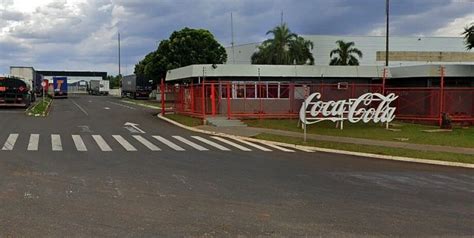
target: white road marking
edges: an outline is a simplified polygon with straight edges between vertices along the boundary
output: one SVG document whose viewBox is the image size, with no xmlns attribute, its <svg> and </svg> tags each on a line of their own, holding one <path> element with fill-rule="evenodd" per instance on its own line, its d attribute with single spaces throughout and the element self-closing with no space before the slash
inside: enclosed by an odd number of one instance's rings
<svg viewBox="0 0 474 238">
<path fill-rule="evenodd" d="M 185 149 L 183 149 L 183 148 L 168 140 L 160 136 L 152 136 L 156 139 L 164 144 L 177 151 L 185 151 Z"/>
<path fill-rule="evenodd" d="M 20 134 L 10 134 L 2 149 L 4 151 L 11 151 L 13 150 L 19 135 Z"/>
<path fill-rule="evenodd" d="M 246 147 L 245 147 L 233 142 L 220 137 L 214 136 L 212 136 L 212 138 L 218 140 L 231 146 L 235 147 L 240 150 L 245 151 L 252 151 L 252 150 Z"/>
<path fill-rule="evenodd" d="M 199 136 L 192 136 L 192 138 L 196 139 L 202 142 L 212 146 L 220 150 L 225 151 L 229 151 L 231 150 L 227 148 L 207 139 L 203 138 Z"/>
<path fill-rule="evenodd" d="M 296 151 L 292 150 L 276 145 L 269 143 L 265 145 L 279 150 L 285 152 L 294 152 Z"/>
<path fill-rule="evenodd" d="M 161 149 L 155 145 L 153 144 L 149 141 L 141 136 L 137 135 L 132 136 L 138 141 L 144 145 L 152 151 L 161 151 Z"/>
<path fill-rule="evenodd" d="M 110 110 L 110 108 L 108 107 L 104 107 L 105 110 Z"/>
<path fill-rule="evenodd" d="M 174 136 L 172 137 L 194 148 L 200 151 L 208 151 L 208 149 L 197 144 L 184 138 L 180 136 Z"/>
<path fill-rule="evenodd" d="M 83 108 L 72 99 L 71 100 L 75 106 L 77 106 L 86 116 L 90 116 L 89 115 L 85 109 Z"/>
<path fill-rule="evenodd" d="M 40 135 L 38 134 L 32 134 L 31 133 L 30 138 L 27 150 L 30 151 L 38 151 L 39 147 L 39 141 Z"/>
<path fill-rule="evenodd" d="M 93 138 L 99 147 L 103 152 L 111 152 L 112 150 L 111 148 L 106 142 L 103 138 L 102 136 L 98 135 L 92 135 Z"/>
<path fill-rule="evenodd" d="M 72 135 L 72 138 L 76 147 L 77 151 L 82 152 L 86 152 L 87 150 L 87 149 L 80 135 Z"/>
<path fill-rule="evenodd" d="M 235 140 L 239 142 L 253 147 L 263 151 L 269 152 L 273 151 L 272 150 L 259 145 L 251 142 L 246 141 L 241 139 L 233 138 Z"/>
<path fill-rule="evenodd" d="M 52 151 L 61 151 L 63 150 L 62 145 L 61 139 L 60 135 L 54 134 L 52 134 L 51 137 Z"/>
<path fill-rule="evenodd" d="M 145 134 L 146 132 L 142 130 L 138 127 L 139 125 L 139 124 L 128 122 L 127 122 L 124 124 L 125 128 L 129 129 L 127 128 L 129 127 L 133 128 L 137 131 L 142 134 Z"/>
<path fill-rule="evenodd" d="M 119 106 L 129 109 L 134 110 L 138 110 L 136 108 L 121 104 L 109 101 L 108 100 L 109 103 Z"/>
<path fill-rule="evenodd" d="M 119 135 L 113 135 L 112 137 L 120 144 L 121 144 L 123 148 L 127 151 L 137 151 L 137 149 L 121 136 Z"/>
</svg>

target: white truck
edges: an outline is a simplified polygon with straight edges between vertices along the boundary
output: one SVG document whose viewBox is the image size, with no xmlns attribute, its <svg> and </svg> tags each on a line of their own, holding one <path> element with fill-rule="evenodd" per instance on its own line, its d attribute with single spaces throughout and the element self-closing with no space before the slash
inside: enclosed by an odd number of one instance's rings
<svg viewBox="0 0 474 238">
<path fill-rule="evenodd" d="M 109 95 L 110 87 L 110 82 L 107 80 L 92 80 L 89 82 L 88 89 L 88 93 L 91 95 Z"/>
</svg>

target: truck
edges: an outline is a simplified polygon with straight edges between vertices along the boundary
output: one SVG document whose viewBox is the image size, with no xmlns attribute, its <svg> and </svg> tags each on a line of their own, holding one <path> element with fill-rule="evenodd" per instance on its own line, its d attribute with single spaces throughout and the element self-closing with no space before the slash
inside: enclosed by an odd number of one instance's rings
<svg viewBox="0 0 474 238">
<path fill-rule="evenodd" d="M 42 92 L 41 84 L 42 76 L 42 75 L 36 73 L 35 69 L 33 67 L 23 66 L 11 66 L 10 69 L 10 75 L 14 77 L 22 79 L 29 87 L 33 93 L 31 99 L 32 103 L 36 100 L 36 96 L 40 96 Z"/>
<path fill-rule="evenodd" d="M 28 84 L 26 80 L 16 77 L 4 77 L 0 76 L 0 106 L 4 106 L 21 107 L 27 108 L 30 106 L 34 92 L 31 90 L 31 86 Z"/>
<path fill-rule="evenodd" d="M 145 77 L 139 77 L 136 75 L 127 75 L 129 76 L 124 76 L 122 79 L 122 91 L 121 96 L 124 97 L 128 97 L 136 99 L 139 98 L 144 98 L 148 99 L 150 94 L 151 93 L 153 89 L 152 82 L 148 81 Z"/>
<path fill-rule="evenodd" d="M 107 96 L 109 94 L 110 88 L 110 82 L 107 80 L 90 80 L 88 86 L 87 90 L 90 95 L 103 95 Z"/>
<path fill-rule="evenodd" d="M 52 83 L 49 84 L 49 88 L 48 92 L 51 97 L 54 98 L 67 98 L 68 96 L 68 90 L 67 77 L 53 77 L 52 79 Z"/>
</svg>

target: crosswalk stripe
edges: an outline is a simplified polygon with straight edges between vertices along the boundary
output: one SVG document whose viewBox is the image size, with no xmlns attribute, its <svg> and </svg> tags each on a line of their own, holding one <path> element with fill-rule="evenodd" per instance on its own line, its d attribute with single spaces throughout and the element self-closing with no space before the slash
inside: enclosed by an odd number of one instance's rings
<svg viewBox="0 0 474 238">
<path fill-rule="evenodd" d="M 177 151 L 185 151 L 185 149 L 166 139 L 160 136 L 152 136 L 156 139 L 164 144 Z"/>
<path fill-rule="evenodd" d="M 27 150 L 30 151 L 38 151 L 39 147 L 39 141 L 40 135 L 38 134 L 32 134 L 31 133 L 30 138 Z"/>
<path fill-rule="evenodd" d="M 296 151 L 292 150 L 279 146 L 274 144 L 269 143 L 265 145 L 279 150 L 285 152 L 294 152 Z"/>
<path fill-rule="evenodd" d="M 226 147 L 222 146 L 212 141 L 206 139 L 199 136 L 192 136 L 192 138 L 196 139 L 202 142 L 212 146 L 220 150 L 225 151 L 229 151 L 231 150 Z"/>
<path fill-rule="evenodd" d="M 246 141 L 241 139 L 236 138 L 232 138 L 235 140 L 239 142 L 253 147 L 266 152 L 270 152 L 273 150 L 264 147 L 257 144 Z"/>
<path fill-rule="evenodd" d="M 77 151 L 84 152 L 88 151 L 87 150 L 87 149 L 80 135 L 72 135 L 72 138 L 76 147 Z"/>
<path fill-rule="evenodd" d="M 161 151 L 161 149 L 143 137 L 139 135 L 134 135 L 133 137 L 138 141 L 144 145 L 145 146 L 152 151 Z"/>
<path fill-rule="evenodd" d="M 137 149 L 121 136 L 119 135 L 113 135 L 112 137 L 127 151 L 137 151 Z"/>
<path fill-rule="evenodd" d="M 208 149 L 195 143 L 180 136 L 173 136 L 173 138 L 174 138 L 200 151 L 208 151 Z"/>
<path fill-rule="evenodd" d="M 60 135 L 54 134 L 53 135 L 52 133 L 51 138 L 52 151 L 61 151 L 63 150 L 62 145 L 61 139 Z"/>
<path fill-rule="evenodd" d="M 2 149 L 4 151 L 9 151 L 13 150 L 14 147 L 19 136 L 19 134 L 10 134 Z"/>
<path fill-rule="evenodd" d="M 99 147 L 103 152 L 111 152 L 112 150 L 111 148 L 106 142 L 103 138 L 102 136 L 98 135 L 92 135 L 93 138 Z"/>
<path fill-rule="evenodd" d="M 236 148 L 243 151 L 252 151 L 252 150 L 246 147 L 245 147 L 233 142 L 220 137 L 214 136 L 212 136 L 212 138 L 220 141 Z"/>
</svg>

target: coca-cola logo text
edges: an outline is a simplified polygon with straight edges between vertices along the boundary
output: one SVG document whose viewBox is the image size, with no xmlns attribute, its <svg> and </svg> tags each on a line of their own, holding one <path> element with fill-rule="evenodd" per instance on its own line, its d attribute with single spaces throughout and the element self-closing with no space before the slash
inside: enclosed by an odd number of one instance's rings
<svg viewBox="0 0 474 238">
<path fill-rule="evenodd" d="M 395 117 L 395 107 L 390 107 L 390 103 L 397 99 L 399 97 L 392 93 L 386 96 L 379 93 L 368 93 L 361 95 L 360 98 L 344 100 L 323 102 L 318 100 L 322 97 L 320 93 L 314 93 L 306 98 L 300 110 L 300 120 L 306 124 L 313 124 L 322 121 L 327 120 L 335 122 L 340 121 L 347 120 L 352 123 L 356 123 L 360 121 L 367 123 L 371 121 L 375 123 L 380 123 L 391 122 Z M 377 107 L 369 107 L 373 105 Z"/>
</svg>

